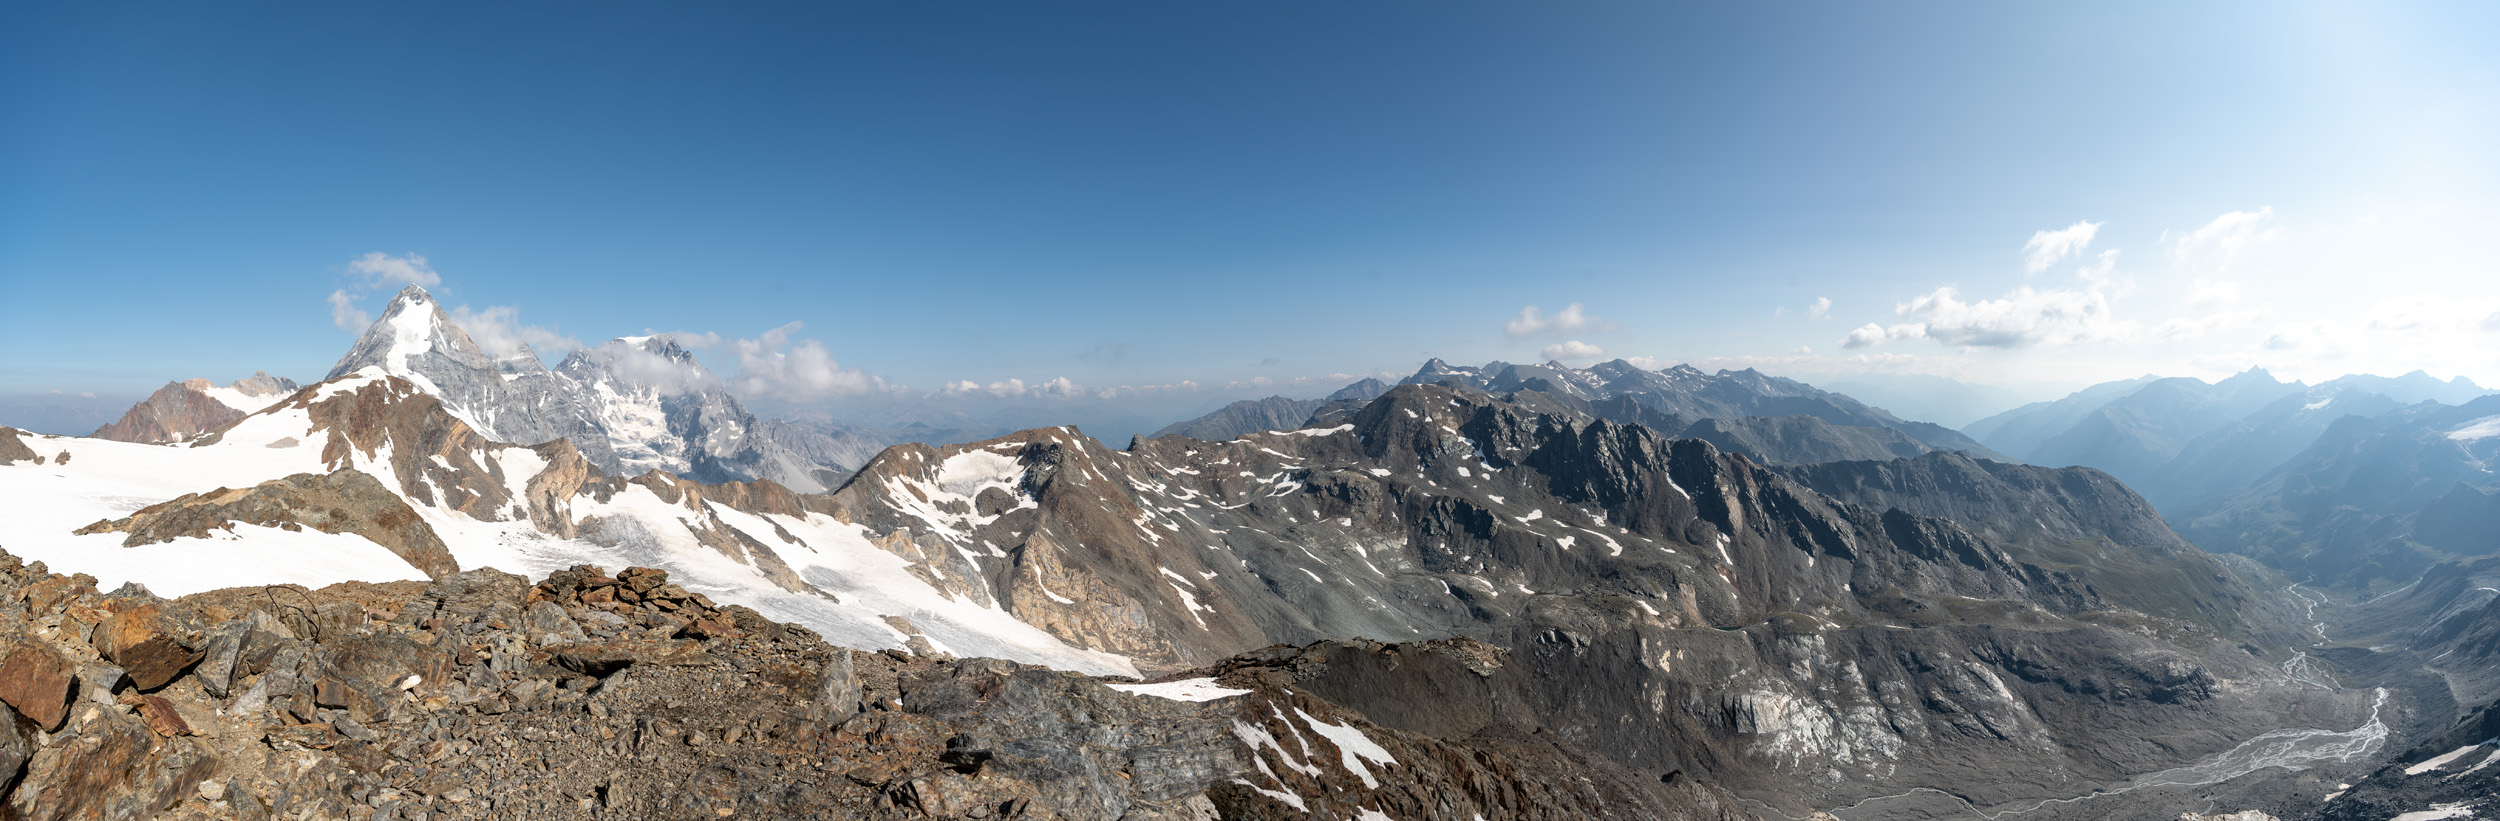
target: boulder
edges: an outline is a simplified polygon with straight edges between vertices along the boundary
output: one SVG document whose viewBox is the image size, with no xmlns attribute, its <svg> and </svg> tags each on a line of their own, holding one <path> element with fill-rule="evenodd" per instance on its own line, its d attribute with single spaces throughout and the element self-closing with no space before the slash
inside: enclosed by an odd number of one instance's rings
<svg viewBox="0 0 2500 821">
<path fill-rule="evenodd" d="M 35 749 L 34 740 L 22 731 L 19 726 L 18 714 L 11 708 L 0 706 L 0 796 L 7 796 Z"/>
<path fill-rule="evenodd" d="M 46 731 L 58 731 L 67 717 L 73 673 L 72 664 L 56 650 L 38 641 L 21 639 L 0 662 L 0 699 Z"/>
<path fill-rule="evenodd" d="M 160 738 L 145 723 L 116 709 L 81 708 L 88 717 L 34 756 L 7 809 L 26 821 L 58 821 L 64 819 L 140 820 L 157 817 L 214 773 L 217 761 L 186 739 Z"/>
<path fill-rule="evenodd" d="M 395 635 L 352 637 L 327 650 L 313 682 L 313 702 L 318 706 L 346 709 L 358 722 L 389 715 L 395 705 L 408 699 L 408 693 L 430 682 L 438 685 L 449 679 L 451 660 L 438 650 Z"/>
<path fill-rule="evenodd" d="M 117 693 L 130 680 L 125 670 L 116 666 L 101 662 L 90 662 L 78 665 L 75 676 L 76 682 L 76 699 L 90 703 L 108 705 L 117 704 Z"/>
<path fill-rule="evenodd" d="M 100 655 L 127 671 L 133 684 L 143 691 L 152 691 L 164 686 L 204 657 L 183 641 L 158 604 L 140 604 L 118 611 L 98 626 L 91 642 Z"/>
</svg>

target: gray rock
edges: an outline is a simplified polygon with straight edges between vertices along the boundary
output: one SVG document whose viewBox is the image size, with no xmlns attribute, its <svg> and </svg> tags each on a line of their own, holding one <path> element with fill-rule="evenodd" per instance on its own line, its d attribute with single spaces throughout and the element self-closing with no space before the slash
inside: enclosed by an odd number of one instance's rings
<svg viewBox="0 0 2500 821">
<path fill-rule="evenodd" d="M 553 602 L 541 601 L 528 606 L 523 612 L 520 626 L 528 643 L 541 647 L 552 645 L 588 641 L 587 636 L 579 625 L 565 613 L 564 608 Z"/>
<path fill-rule="evenodd" d="M 116 705 L 116 691 L 130 684 L 129 676 L 122 668 L 102 661 L 92 661 L 81 664 L 76 674 L 76 699 L 100 705 Z"/>
</svg>

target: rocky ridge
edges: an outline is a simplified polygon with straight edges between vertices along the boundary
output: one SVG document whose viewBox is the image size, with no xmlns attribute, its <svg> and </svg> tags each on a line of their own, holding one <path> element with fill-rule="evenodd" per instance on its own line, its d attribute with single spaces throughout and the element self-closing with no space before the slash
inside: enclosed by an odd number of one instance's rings
<svg viewBox="0 0 2500 821">
<path fill-rule="evenodd" d="M 1576 412 L 1572 401 L 1526 390 L 1502 396 L 1438 386 L 1401 386 L 1338 424 L 1211 443 L 1173 436 L 1114 451 L 1063 427 L 955 447 L 892 448 L 832 496 L 834 514 L 876 532 L 934 586 L 998 606 L 1073 643 L 1130 655 L 1146 670 L 1188 669 L 1254 646 L 1338 637 L 1475 635 L 1530 661 L 1519 699 L 1543 722 L 1628 766 L 1703 775 L 1792 813 L 1815 810 L 1817 801 L 1897 785 L 2002 783 L 2011 791 L 1970 795 L 1983 806 L 2080 793 L 2196 749 L 2217 753 L 2282 709 L 2307 709 L 2356 726 L 2369 718 L 2369 694 L 2307 690 L 2243 646 L 2245 589 L 2160 524 L 2140 499 L 2100 473 L 1961 462 L 1996 486 L 1970 505 L 2005 508 L 1977 526 L 2032 529 L 2009 510 L 2047 500 L 2062 507 L 2060 531 L 2138 564 L 2120 569 L 2076 560 L 2062 541 L 2001 537 L 1943 517 L 1961 486 L 1918 482 L 1860 505 L 1828 497 L 1736 455 Z M 2099 583 L 2124 596 L 2175 605 L 2175 618 L 2115 605 Z M 1988 774 L 1999 767 L 2061 774 L 2055 782 Z"/>
<path fill-rule="evenodd" d="M 463 572 L 429 582 L 222 590 L 168 601 L 134 588 L 100 594 L 87 578 L 58 576 L 0 555 L 0 714 L 0 800 L 17 819 L 342 818 L 346 819 L 573 818 L 1153 819 L 1403 817 L 1738 819 L 1729 796 L 1695 779 L 1642 779 L 1532 726 L 1454 736 L 1387 727 L 1305 689 L 1320 678 L 1339 689 L 1401 659 L 1440 670 L 1457 663 L 1498 670 L 1501 651 L 1467 642 L 1270 649 L 1190 681 L 1136 686 L 1004 662 L 846 650 L 740 607 L 718 608 L 651 569 L 574 567 L 537 584 L 489 569 Z M 1584 762 L 1577 779 L 1550 778 L 1555 760 Z M 1486 709 L 1454 698 L 1451 709 Z"/>
</svg>

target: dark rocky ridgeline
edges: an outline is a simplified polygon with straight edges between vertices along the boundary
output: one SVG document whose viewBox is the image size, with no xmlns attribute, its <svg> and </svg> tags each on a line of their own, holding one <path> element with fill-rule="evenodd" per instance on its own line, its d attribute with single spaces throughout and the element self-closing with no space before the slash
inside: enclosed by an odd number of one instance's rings
<svg viewBox="0 0 2500 821">
<path fill-rule="evenodd" d="M 1451 366 L 1434 358 L 1401 384 L 1459 385 L 1494 393 L 1530 390 L 1592 402 L 1608 399 L 1625 399 L 1658 414 L 1688 420 L 1809 415 L 1835 426 L 1884 428 L 1899 431 L 1929 447 L 2012 461 L 1954 430 L 1930 423 L 1905 420 L 1842 394 L 1820 390 L 1802 382 L 1764 374 L 1752 369 L 1706 373 L 1684 363 L 1652 371 L 1619 359 L 1575 370 L 1553 361 L 1542 365 L 1515 365 L 1496 361 L 1479 368 Z"/>
<path fill-rule="evenodd" d="M 1731 419 L 1702 419 L 1673 434 L 1678 437 L 1704 440 L 1725 451 L 1743 453 L 1767 463 L 1808 464 L 1847 460 L 1883 460 L 1912 457 L 1933 451 L 1931 447 L 1904 433 L 1889 428 L 1835 425 L 1813 416 L 1793 415 L 1773 417 L 1754 416 Z"/>
<path fill-rule="evenodd" d="M 2051 468 L 2001 463 L 1958 454 L 1932 453 L 1920 457 L 1885 461 L 1853 461 L 1779 467 L 1777 472 L 1825 495 L 1859 505 L 1949 519 L 2006 548 L 2025 563 L 2070 574 L 2097 596 L 2127 609 L 2237 633 L 2260 629 L 2243 611 L 2257 598 L 2247 586 L 2212 558 L 2174 533 L 2148 502 L 2107 474 L 2091 468 Z M 2273 643 L 2297 641 L 2299 636 L 2269 636 Z"/>
<path fill-rule="evenodd" d="M 1988 486 L 1920 485 L 1956 474 L 1894 465 L 1923 477 L 1882 498 L 1863 481 L 1864 505 L 1830 497 L 1741 456 L 1582 413 L 1571 398 L 1527 390 L 1499 397 L 1461 386 L 1405 385 L 1333 425 L 1211 443 L 1175 437 L 1139 441 L 1118 453 L 1063 427 L 949 448 L 902 446 L 884 453 L 831 499 L 833 514 L 877 532 L 934 580 L 1086 647 L 1129 654 L 1150 672 L 1198 668 L 1256 647 L 1365 636 L 1388 642 L 1468 634 L 1504 648 L 1518 660 L 1502 685 L 1539 727 L 1653 779 L 1677 772 L 1721 784 L 1794 816 L 1916 787 L 1945 787 L 1984 806 L 2075 795 L 2230 748 L 2291 713 L 2340 730 L 2369 720 L 2371 695 L 2304 686 L 2247 649 L 2240 588 L 2107 477 L 2089 470 L 1996 473 L 1976 462 L 1938 459 Z M 2044 517 L 2061 541 L 2010 535 L 2039 528 Z M 1952 505 L 1931 494 L 1976 496 Z"/>
<path fill-rule="evenodd" d="M 0 807 L 14 819 L 896 818 L 1163 819 L 1366 817 L 1364 810 L 1400 817 L 1744 819 L 1725 794 L 1687 775 L 1660 780 L 1591 755 L 1554 733 L 1478 719 L 1418 720 L 1412 704 L 1389 726 L 1314 693 L 1369 694 L 1410 688 L 1380 676 L 1447 681 L 1453 660 L 1490 672 L 1507 664 L 1498 650 L 1464 642 L 1278 648 L 1207 671 L 1232 695 L 1196 702 L 1121 692 L 1088 677 L 994 660 L 959 660 L 829 647 L 810 633 L 683 591 L 657 570 L 574 568 L 537 584 L 489 569 L 420 582 L 219 590 L 168 602 L 134 588 L 99 594 L 90 578 L 58 576 L 0 556 Z M 1516 716 L 1480 687 L 1433 702 L 1452 714 Z"/>
</svg>

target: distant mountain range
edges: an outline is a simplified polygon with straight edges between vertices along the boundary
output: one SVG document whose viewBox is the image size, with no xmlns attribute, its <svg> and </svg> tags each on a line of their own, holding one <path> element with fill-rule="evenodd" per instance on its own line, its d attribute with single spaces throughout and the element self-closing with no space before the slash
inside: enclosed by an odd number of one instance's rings
<svg viewBox="0 0 2500 821">
<path fill-rule="evenodd" d="M 1845 395 L 1750 370 L 1706 374 L 1686 364 L 1652 372 L 1620 359 L 1577 370 L 1553 361 L 1542 365 L 1517 365 L 1496 361 L 1480 367 L 1455 366 L 1434 358 L 1399 384 L 1431 384 L 1490 394 L 1534 391 L 1583 414 L 1647 427 L 1668 436 L 1696 438 L 1767 463 L 1801 464 L 1849 459 L 1884 460 L 1942 450 L 2012 461 L 1959 433 L 1931 423 L 1909 421 Z M 1297 400 L 1280 397 L 1234 403 L 1214 413 L 1170 426 L 1157 433 L 1220 442 L 1257 431 L 1284 430 L 1343 418 L 1388 387 L 1368 378 L 1320 400 Z"/>
<path fill-rule="evenodd" d="M 1395 387 L 1366 379 L 1322 399 L 1247 401 L 1119 449 L 1064 424 L 960 443 L 875 445 L 869 428 L 759 418 L 669 336 L 616 338 L 547 367 L 528 349 L 488 355 L 420 289 L 408 289 L 318 384 L 171 384 L 111 426 L 129 442 L 0 430 L 0 546 L 30 563 L 25 600 L 74 613 L 110 659 L 146 613 L 174 613 L 137 585 L 105 594 L 49 571 L 155 586 L 231 609 L 227 626 L 165 624 L 158 665 L 174 676 L 196 659 L 242 696 L 150 684 L 196 716 L 246 716 L 317 763 L 348 755 L 386 775 L 432 765 L 418 738 L 435 719 L 534 735 L 555 715 L 613 720 L 616 762 L 660 746 L 740 754 L 740 784 L 816 772 L 837 804 L 925 816 L 1240 818 L 1360 817 L 1957 818 L 2177 817 L 2179 806 L 2262 807 L 2283 817 L 2382 817 L 2405 802 L 2474 800 L 2500 781 L 2461 764 L 2492 717 L 2493 553 L 2500 396 L 2431 402 L 2471 383 L 2130 380 L 1972 426 L 2027 454 L 2112 465 L 2022 464 L 1972 437 L 1797 381 L 1744 371 L 1429 362 Z M 377 680 L 406 721 L 364 723 L 330 675 L 375 619 L 464 655 L 463 667 Z M 393 582 L 392 612 L 322 604 L 290 621 L 248 614 L 276 583 Z M 737 679 L 783 723 L 649 726 L 724 691 L 653 667 L 680 665 Z M 1089 734 L 1122 712 L 1117 778 L 1081 778 L 1030 739 Z M 1015 773 L 1185 810 L 1103 813 L 1056 792 L 1006 795 Z M 1164 678 L 1126 693 L 1208 706 L 1126 713 L 1095 676 Z M 66 784 L 73 744 L 30 744 L 43 785 Z M 558 581 L 476 597 L 483 565 Z M 166 749 L 139 730 L 121 773 L 161 772 Z M 614 687 L 661 697 L 632 722 L 608 715 Z M 2420 580 L 2354 605 L 2297 585 L 2368 587 Z M 465 598 L 478 605 L 450 633 L 433 604 Z M 2129 483 L 2170 489 L 2171 517 Z M 761 791 L 724 810 L 770 815 Z"/>
<path fill-rule="evenodd" d="M 2196 542 L 2210 549 L 2251 555 L 2302 580 L 2364 588 L 2405 583 L 2439 561 L 2500 552 L 2500 474 L 2494 473 L 2500 429 L 2485 422 L 2500 417 L 2500 397 L 2462 377 L 2439 381 L 2418 370 L 2395 378 L 2353 374 L 2313 385 L 2278 380 L 2262 370 L 2251 370 L 2211 384 L 2191 378 L 2143 378 L 2097 385 L 2056 401 L 2031 404 L 1975 423 L 1964 430 L 1991 446 L 2041 465 L 2086 465 L 2106 471 L 2139 491 Z"/>
<path fill-rule="evenodd" d="M 1320 399 L 1293 399 L 1282 396 L 1272 396 L 1261 399 L 1236 401 L 1204 416 L 1175 423 L 1155 432 L 1150 438 L 1181 436 L 1208 441 L 1228 441 L 1254 432 L 1295 429 L 1302 426 L 1323 408 L 1342 403 L 1360 404 L 1383 394 L 1391 387 L 1375 378 L 1364 378 Z"/>
</svg>

